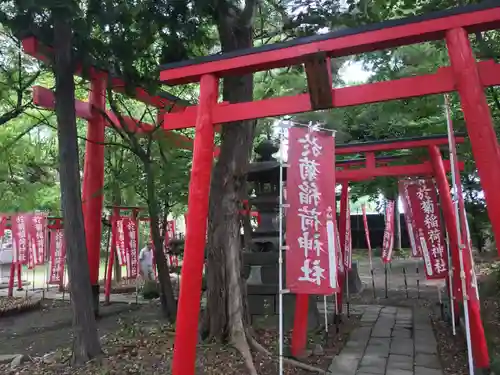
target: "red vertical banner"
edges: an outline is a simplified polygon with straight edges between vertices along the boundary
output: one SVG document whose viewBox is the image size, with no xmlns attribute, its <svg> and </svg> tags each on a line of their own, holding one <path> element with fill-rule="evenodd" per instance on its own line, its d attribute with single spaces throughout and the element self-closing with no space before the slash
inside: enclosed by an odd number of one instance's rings
<svg viewBox="0 0 500 375">
<path fill-rule="evenodd" d="M 433 179 L 419 179 L 417 180 L 405 181 L 406 186 L 405 188 L 408 192 L 409 201 L 409 206 L 415 227 L 418 235 L 415 239 L 421 246 L 427 279 L 443 279 L 448 277 L 448 270 L 447 253 L 445 249 L 443 234 L 439 217 L 436 191 Z"/>
<path fill-rule="evenodd" d="M 137 220 L 134 218 L 127 218 L 126 225 L 126 229 L 128 234 L 127 238 L 128 242 L 126 251 L 128 258 L 128 267 L 129 269 L 128 274 L 130 278 L 137 278 L 139 272 L 138 271 L 138 229 Z"/>
<path fill-rule="evenodd" d="M 390 263 L 392 259 L 392 254 L 394 242 L 394 209 L 395 201 L 388 201 L 386 209 L 385 226 L 383 241 L 382 250 L 382 259 L 383 263 Z"/>
<path fill-rule="evenodd" d="M 366 211 L 366 207 L 363 203 L 362 208 L 363 219 L 365 234 L 365 236 L 368 249 L 370 262 L 371 262 L 372 256 L 372 250 L 371 246 L 369 230 Z"/>
<path fill-rule="evenodd" d="M 14 262 L 18 264 L 25 265 L 29 263 L 30 254 L 29 239 L 28 237 L 29 233 L 30 224 L 32 221 L 31 215 L 27 214 L 19 214 L 11 216 L 11 227 L 13 240 L 13 244 L 15 249 L 14 254 Z"/>
<path fill-rule="evenodd" d="M 31 238 L 32 244 L 31 246 L 33 250 L 33 265 L 41 265 L 45 263 L 45 259 L 47 239 L 46 237 L 47 231 L 47 215 L 45 214 L 36 213 L 32 217 Z"/>
<path fill-rule="evenodd" d="M 418 231 L 416 231 L 415 225 L 413 221 L 412 215 L 409 203 L 409 199 L 406 181 L 402 179 L 399 183 L 399 194 L 402 200 L 403 208 L 408 235 L 411 244 L 412 256 L 417 258 L 422 256 L 422 251 L 420 242 L 415 240 L 418 238 Z"/>
<path fill-rule="evenodd" d="M 50 274 L 48 283 L 52 285 L 62 285 L 64 278 L 64 270 L 66 254 L 66 247 L 64 237 L 64 233 L 63 229 L 56 229 L 51 231 L 50 242 Z"/>
<path fill-rule="evenodd" d="M 336 203 L 335 198 L 335 139 L 331 133 L 313 131 L 302 127 L 294 127 L 289 130 L 289 143 L 287 181 L 287 190 L 286 241 L 288 248 L 286 259 L 286 279 L 287 287 L 292 293 L 305 294 L 331 295 L 338 289 L 337 275 L 338 233 L 336 233 L 335 212 Z"/>
<path fill-rule="evenodd" d="M 169 245 L 170 241 L 174 239 L 176 234 L 176 231 L 175 220 L 168 220 L 166 224 L 166 229 L 165 233 L 164 246 L 165 253 L 167 252 Z"/>
<path fill-rule="evenodd" d="M 345 249 L 344 260 L 345 270 L 351 270 L 352 266 L 352 234 L 351 227 L 350 208 L 350 204 L 349 199 L 347 199 L 346 212 L 346 219 L 345 238 L 344 249 Z"/>
<path fill-rule="evenodd" d="M 115 226 L 116 236 L 114 237 L 115 241 L 115 246 L 117 253 L 120 266 L 127 265 L 127 253 L 126 249 L 127 245 L 126 246 L 127 241 L 128 233 L 126 229 L 126 217 L 115 217 Z"/>
</svg>

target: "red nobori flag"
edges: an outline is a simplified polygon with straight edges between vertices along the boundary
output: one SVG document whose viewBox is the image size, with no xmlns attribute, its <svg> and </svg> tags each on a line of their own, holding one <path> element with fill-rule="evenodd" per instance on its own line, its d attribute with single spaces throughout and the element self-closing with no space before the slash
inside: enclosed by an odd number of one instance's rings
<svg viewBox="0 0 500 375">
<path fill-rule="evenodd" d="M 116 234 L 114 237 L 116 250 L 120 266 L 127 265 L 127 253 L 126 249 L 127 249 L 128 236 L 129 234 L 126 228 L 127 221 L 128 217 L 117 217 L 115 220 L 115 226 Z"/>
<path fill-rule="evenodd" d="M 422 256 L 422 249 L 419 241 L 415 241 L 418 236 L 418 231 L 416 231 L 415 225 L 413 221 L 412 214 L 409 203 L 409 199 L 407 187 L 408 186 L 407 181 L 409 180 L 400 180 L 399 183 L 399 191 L 400 195 L 403 205 L 405 220 L 407 226 L 407 230 L 411 246 L 412 252 L 412 256 L 417 258 Z"/>
<path fill-rule="evenodd" d="M 30 232 L 30 238 L 33 258 L 32 263 L 35 265 L 41 265 L 45 263 L 46 246 L 47 240 L 46 236 L 47 230 L 47 216 L 48 215 L 44 214 L 37 213 L 32 215 L 32 224 Z"/>
<path fill-rule="evenodd" d="M 56 229 L 51 231 L 50 240 L 50 268 L 49 285 L 62 285 L 64 278 L 64 269 L 66 254 L 66 247 L 64 237 L 64 233 L 63 229 Z"/>
<path fill-rule="evenodd" d="M 176 231 L 175 220 L 169 220 L 171 221 L 167 221 L 164 242 L 164 252 L 166 253 L 168 249 L 170 241 L 174 239 L 175 239 Z"/>
<path fill-rule="evenodd" d="M 408 181 L 406 188 L 408 192 L 409 203 L 415 228 L 418 234 L 415 239 L 417 243 L 420 243 L 425 266 L 426 275 L 427 279 L 442 279 L 448 277 L 448 265 L 447 258 L 438 210 L 436 190 L 433 179 L 420 179 L 416 180 Z"/>
<path fill-rule="evenodd" d="M 331 133 L 316 132 L 300 127 L 294 127 L 289 130 L 289 150 L 287 178 L 287 201 L 288 205 L 286 219 L 286 242 L 289 249 L 286 256 L 286 278 L 287 288 L 293 293 L 327 295 L 331 295 L 338 289 L 337 274 L 337 258 L 339 250 L 335 219 L 335 139 Z"/>
<path fill-rule="evenodd" d="M 18 264 L 25 265 L 29 263 L 30 253 L 30 247 L 29 236 L 32 220 L 32 216 L 29 214 L 19 214 L 11 216 L 11 226 L 14 248 L 15 246 L 14 257 L 14 262 Z"/>
<path fill-rule="evenodd" d="M 128 235 L 126 238 L 128 241 L 127 246 L 125 250 L 128 257 L 128 274 L 130 278 L 136 278 L 138 275 L 138 228 L 137 221 L 132 218 L 126 218 L 124 226 Z"/>
<path fill-rule="evenodd" d="M 383 239 L 382 254 L 382 261 L 385 263 L 390 263 L 392 258 L 392 254 L 394 242 L 394 209 L 395 201 L 388 201 L 386 209 L 386 218 L 384 235 Z"/>
<path fill-rule="evenodd" d="M 346 214 L 346 228 L 344 248 L 345 250 L 344 259 L 344 263 L 345 267 L 347 270 L 351 270 L 352 266 L 352 240 L 351 227 L 350 212 L 350 208 L 349 199 L 347 199 Z"/>
</svg>

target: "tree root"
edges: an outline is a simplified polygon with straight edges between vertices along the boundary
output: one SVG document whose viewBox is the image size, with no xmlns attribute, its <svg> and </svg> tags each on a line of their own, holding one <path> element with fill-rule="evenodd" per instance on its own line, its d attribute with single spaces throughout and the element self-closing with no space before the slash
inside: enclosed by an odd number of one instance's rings
<svg viewBox="0 0 500 375">
<path fill-rule="evenodd" d="M 283 362 L 292 366 L 303 369 L 307 371 L 320 374 L 326 374 L 326 371 L 320 368 L 306 364 L 296 360 L 289 358 L 284 357 Z M 248 344 L 249 342 L 250 347 L 256 351 L 262 354 L 267 356 L 272 359 L 274 359 L 273 355 L 263 346 L 247 331 L 246 333 Z"/>
<path fill-rule="evenodd" d="M 250 348 L 249 343 L 246 338 L 244 332 L 243 335 L 238 335 L 238 337 L 233 338 L 233 346 L 239 351 L 243 358 L 250 375 L 258 375 L 253 359 L 253 357 Z"/>
</svg>

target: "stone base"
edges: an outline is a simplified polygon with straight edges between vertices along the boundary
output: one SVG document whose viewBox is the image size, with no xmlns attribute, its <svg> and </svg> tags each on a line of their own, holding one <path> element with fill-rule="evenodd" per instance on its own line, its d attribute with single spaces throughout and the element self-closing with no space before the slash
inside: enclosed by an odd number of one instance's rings
<svg viewBox="0 0 500 375">
<path fill-rule="evenodd" d="M 279 299 L 277 295 L 273 294 L 252 294 L 248 293 L 248 303 L 250 315 L 252 320 L 252 324 L 257 326 L 278 327 L 279 321 Z M 296 295 L 286 294 L 283 297 L 283 313 L 284 329 L 287 331 L 293 328 Z M 321 317 L 317 305 L 317 299 L 314 295 L 310 296 L 308 324 L 309 330 L 313 330 L 319 327 L 321 321 Z"/>
</svg>

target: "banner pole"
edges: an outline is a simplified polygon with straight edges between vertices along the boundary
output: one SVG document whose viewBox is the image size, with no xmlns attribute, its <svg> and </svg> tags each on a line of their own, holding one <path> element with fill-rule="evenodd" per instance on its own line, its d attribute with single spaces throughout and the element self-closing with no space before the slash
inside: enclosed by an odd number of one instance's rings
<svg viewBox="0 0 500 375">
<path fill-rule="evenodd" d="M 63 269 L 62 280 L 62 301 L 66 300 L 65 299 L 66 285 L 66 268 L 64 265 Z"/>
<path fill-rule="evenodd" d="M 327 302 L 327 298 L 325 294 L 323 297 L 324 307 L 324 311 L 325 329 L 325 333 L 329 334 L 328 333 L 329 330 L 328 325 L 328 319 Z"/>
<path fill-rule="evenodd" d="M 407 300 L 409 297 L 408 292 L 408 288 L 407 279 L 406 270 L 404 266 L 402 269 L 404 278 L 405 292 Z"/>
<path fill-rule="evenodd" d="M 417 299 L 421 298 L 420 297 L 420 290 L 419 269 L 418 264 L 416 267 L 416 273 L 417 281 L 416 279 L 417 291 Z"/>
<path fill-rule="evenodd" d="M 279 135 L 279 257 L 278 261 L 279 265 L 279 338 L 279 375 L 283 375 L 284 371 L 284 332 L 283 321 L 284 317 L 283 304 L 283 231 L 283 221 L 284 217 L 283 208 L 284 203 L 283 190 L 283 147 L 284 129 L 280 126 Z"/>
<path fill-rule="evenodd" d="M 350 294 L 349 289 L 348 274 L 349 270 L 347 269 L 346 269 L 345 278 L 346 278 L 345 282 L 346 288 L 346 303 L 347 313 L 347 317 L 350 318 Z"/>
<path fill-rule="evenodd" d="M 385 286 L 385 298 L 388 299 L 388 274 L 387 263 L 384 263 L 384 268 Z"/>
<path fill-rule="evenodd" d="M 340 317 L 339 312 L 338 299 L 338 295 L 336 292 L 334 296 L 335 298 L 335 321 L 336 333 L 340 332 L 339 331 L 339 319 Z"/>
<path fill-rule="evenodd" d="M 373 298 L 376 298 L 375 284 L 373 267 L 372 252 L 370 239 L 369 232 L 367 217 L 366 212 L 366 207 L 363 203 L 362 207 L 363 221 L 365 232 L 365 236 L 367 244 L 368 250 L 369 259 L 370 275 L 371 273 L 372 286 Z"/>
<path fill-rule="evenodd" d="M 449 267 L 448 280 L 450 300 L 450 305 L 452 324 L 452 332 L 455 337 L 456 335 L 455 311 L 455 307 L 453 291 L 453 267 Z M 448 264 L 451 265 L 452 263 L 450 248 L 448 231 L 446 231 L 446 239 L 448 258 Z"/>
<path fill-rule="evenodd" d="M 375 281 L 374 277 L 374 273 L 373 268 L 370 269 L 371 273 L 372 285 L 373 297 L 376 298 Z"/>
<path fill-rule="evenodd" d="M 456 162 L 454 153 L 452 149 L 453 145 L 453 136 L 451 133 L 451 115 L 449 109 L 448 97 L 445 94 L 445 108 L 447 120 L 447 127 L 448 139 L 450 150 L 450 160 L 453 189 L 452 188 L 455 208 L 455 215 L 459 246 L 460 277 L 461 281 L 463 298 L 463 305 L 465 322 L 465 326 L 467 349 L 469 373 L 470 375 L 474 375 L 474 366 L 470 328 L 470 321 L 468 305 L 467 287 L 465 277 L 463 253 L 464 247 L 462 236 L 462 232 L 460 224 L 460 216 L 458 192 L 458 182 L 455 168 Z"/>
<path fill-rule="evenodd" d="M 49 290 L 49 286 L 50 268 L 50 230 L 46 229 L 45 228 L 46 232 L 45 241 L 45 245 L 44 249 L 45 249 L 44 257 L 45 274 L 44 287 L 48 293 Z"/>
</svg>

